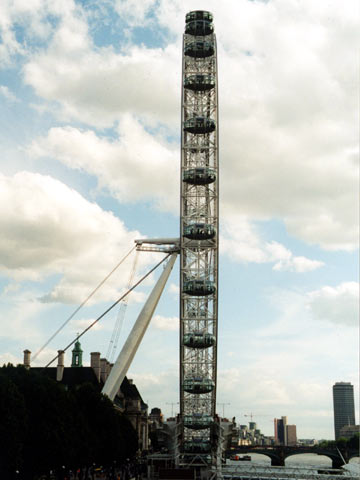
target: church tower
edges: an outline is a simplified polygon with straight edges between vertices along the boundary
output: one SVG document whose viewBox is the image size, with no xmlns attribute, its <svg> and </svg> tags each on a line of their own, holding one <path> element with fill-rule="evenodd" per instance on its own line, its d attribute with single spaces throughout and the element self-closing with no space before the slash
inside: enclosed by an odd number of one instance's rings
<svg viewBox="0 0 360 480">
<path fill-rule="evenodd" d="M 81 345 L 79 341 L 77 340 L 75 344 L 74 348 L 72 351 L 72 362 L 71 367 L 82 367 L 82 358 L 83 350 L 81 349 Z"/>
</svg>

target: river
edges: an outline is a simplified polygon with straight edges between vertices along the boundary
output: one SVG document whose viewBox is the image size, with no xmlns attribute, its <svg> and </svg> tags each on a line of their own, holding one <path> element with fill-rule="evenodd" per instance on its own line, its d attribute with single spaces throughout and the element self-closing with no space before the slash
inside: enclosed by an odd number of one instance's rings
<svg viewBox="0 0 360 480">
<path fill-rule="evenodd" d="M 306 454 L 300 454 L 291 456 L 286 459 L 285 464 L 287 466 L 305 466 L 331 468 L 332 463 L 330 458 L 322 455 L 308 453 Z M 260 465 L 271 465 L 271 459 L 266 456 L 261 454 L 251 453 L 251 462 L 241 462 L 228 460 L 226 464 L 233 464 L 246 463 Z M 360 465 L 360 457 L 356 457 L 351 459 L 351 463 L 356 463 Z"/>
</svg>

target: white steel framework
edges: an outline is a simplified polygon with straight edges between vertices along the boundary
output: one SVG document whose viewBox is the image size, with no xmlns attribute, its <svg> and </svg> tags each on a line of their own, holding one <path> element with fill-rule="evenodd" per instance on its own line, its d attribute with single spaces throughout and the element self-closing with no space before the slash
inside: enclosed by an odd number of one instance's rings
<svg viewBox="0 0 360 480">
<path fill-rule="evenodd" d="M 201 456 L 214 459 L 218 456 L 215 424 L 217 361 L 218 281 L 218 120 L 217 65 L 216 37 L 214 33 L 211 13 L 204 11 L 193 11 L 186 14 L 186 24 L 183 40 L 182 91 L 182 139 L 181 162 L 180 263 L 180 388 L 181 452 L 185 458 Z"/>
</svg>

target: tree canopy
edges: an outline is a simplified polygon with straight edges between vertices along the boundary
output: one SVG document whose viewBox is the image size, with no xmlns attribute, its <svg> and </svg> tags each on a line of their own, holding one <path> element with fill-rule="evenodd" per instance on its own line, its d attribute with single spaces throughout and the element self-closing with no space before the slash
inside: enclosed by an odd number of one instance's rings
<svg viewBox="0 0 360 480">
<path fill-rule="evenodd" d="M 359 434 L 355 434 L 350 438 L 346 438 L 342 437 L 336 440 L 322 440 L 319 442 L 319 446 L 326 448 L 326 447 L 331 448 L 333 448 L 338 447 L 339 449 L 346 448 L 355 449 L 359 449 L 360 447 L 360 438 Z"/>
<path fill-rule="evenodd" d="M 16 478 L 16 469 L 22 473 L 21 477 L 30 480 L 51 470 L 61 471 L 63 466 L 73 469 L 94 464 L 111 465 L 114 461 L 121 463 L 126 459 L 134 456 L 138 447 L 136 433 L 129 420 L 115 409 L 111 401 L 100 393 L 93 384 L 84 384 L 68 390 L 60 383 L 50 379 L 41 373 L 27 370 L 22 366 L 7 365 L 0 368 L 0 435 L 2 446 L 0 450 L 0 470 L 8 479 Z"/>
</svg>

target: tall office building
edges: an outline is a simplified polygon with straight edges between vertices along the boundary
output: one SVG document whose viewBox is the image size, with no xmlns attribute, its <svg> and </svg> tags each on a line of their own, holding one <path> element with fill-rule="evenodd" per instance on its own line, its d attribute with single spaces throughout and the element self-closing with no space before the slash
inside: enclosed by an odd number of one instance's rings
<svg viewBox="0 0 360 480">
<path fill-rule="evenodd" d="M 280 445 L 284 445 L 295 446 L 297 443 L 296 429 L 296 425 L 289 425 L 287 422 L 287 416 L 282 416 L 281 419 L 274 419 L 274 432 L 275 440 L 276 444 Z"/>
<path fill-rule="evenodd" d="M 340 433 L 340 429 L 345 426 L 355 425 L 354 391 L 353 386 L 350 382 L 336 382 L 333 386 L 333 398 L 334 418 L 335 440 L 339 439 L 341 437 Z"/>
<path fill-rule="evenodd" d="M 296 429 L 296 425 L 288 425 L 286 426 L 287 438 L 287 445 L 290 446 L 296 446 L 297 444 L 297 438 Z"/>
<path fill-rule="evenodd" d="M 274 434 L 276 443 L 282 445 L 287 445 L 287 416 L 282 416 L 281 419 L 274 419 Z"/>
</svg>

